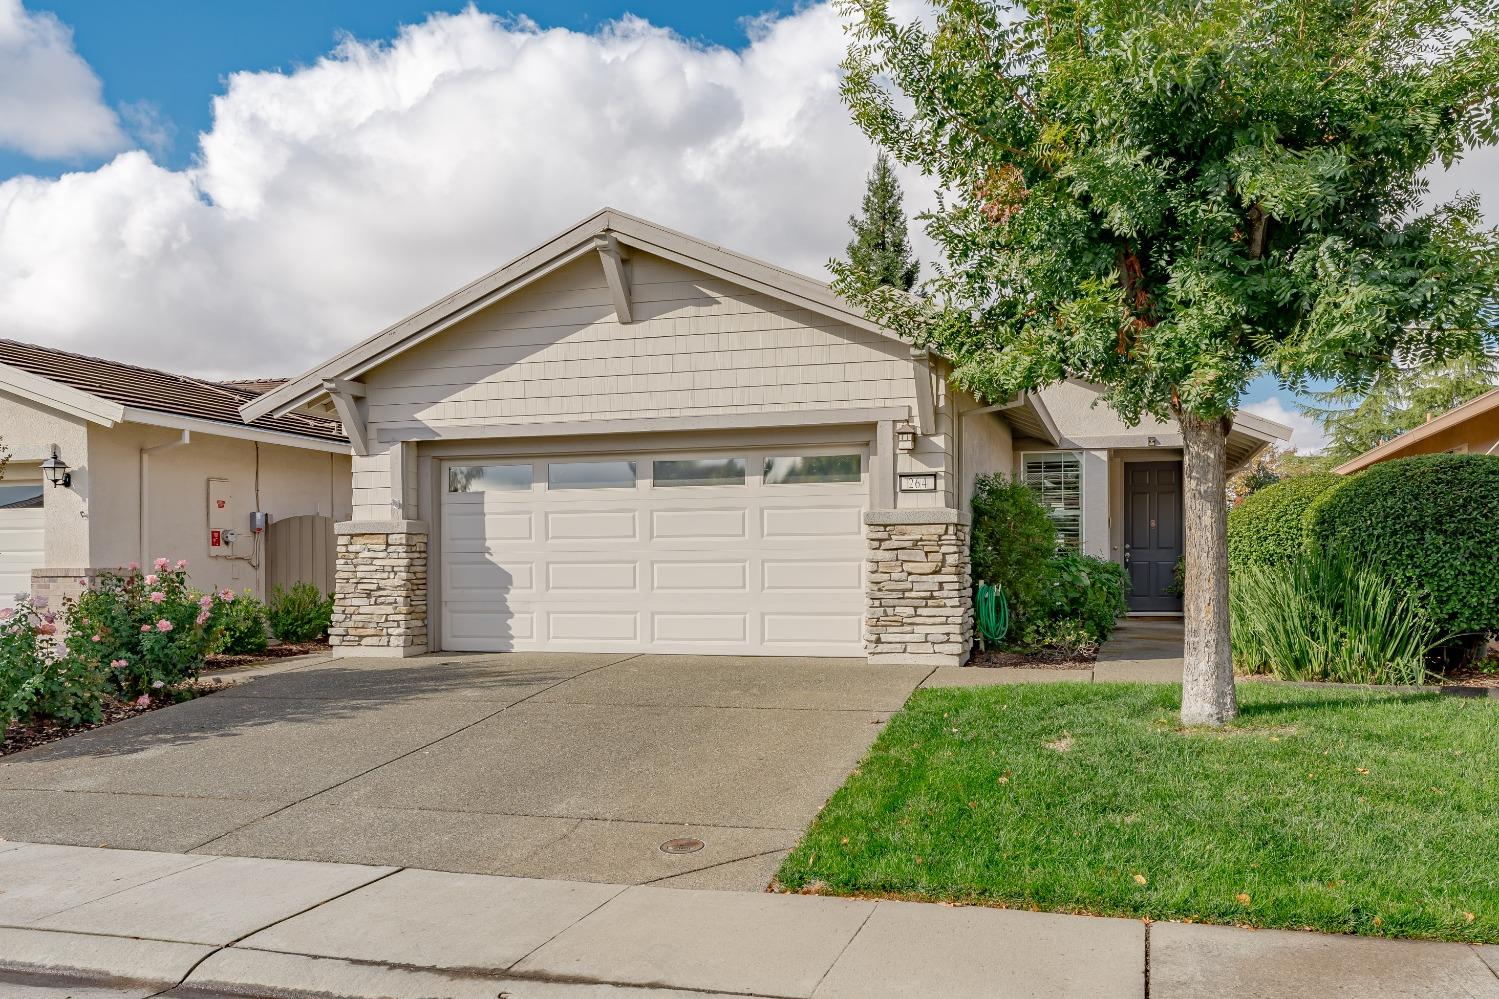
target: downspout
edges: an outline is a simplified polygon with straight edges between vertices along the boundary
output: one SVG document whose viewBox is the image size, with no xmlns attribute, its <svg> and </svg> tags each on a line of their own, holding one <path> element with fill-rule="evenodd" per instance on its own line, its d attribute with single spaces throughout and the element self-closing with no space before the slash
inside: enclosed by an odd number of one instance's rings
<svg viewBox="0 0 1499 999">
<path fill-rule="evenodd" d="M 149 565 L 151 560 L 149 541 L 149 507 L 150 499 L 149 478 L 150 456 L 156 453 L 173 449 L 189 444 L 191 440 L 190 431 L 182 429 L 179 439 L 147 448 L 141 448 L 139 452 L 139 472 L 138 476 L 139 494 L 139 526 L 138 530 L 140 550 L 139 562 L 143 566 Z"/>
</svg>

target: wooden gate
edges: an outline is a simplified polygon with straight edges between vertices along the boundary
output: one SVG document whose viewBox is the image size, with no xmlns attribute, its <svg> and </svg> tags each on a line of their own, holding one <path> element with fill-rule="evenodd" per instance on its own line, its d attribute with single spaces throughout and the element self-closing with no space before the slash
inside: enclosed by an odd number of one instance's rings
<svg viewBox="0 0 1499 999">
<path fill-rule="evenodd" d="M 325 596 L 334 590 L 336 548 L 333 517 L 304 515 L 272 521 L 266 533 L 266 596 L 270 596 L 278 585 L 288 590 L 297 582 L 312 582 Z"/>
</svg>

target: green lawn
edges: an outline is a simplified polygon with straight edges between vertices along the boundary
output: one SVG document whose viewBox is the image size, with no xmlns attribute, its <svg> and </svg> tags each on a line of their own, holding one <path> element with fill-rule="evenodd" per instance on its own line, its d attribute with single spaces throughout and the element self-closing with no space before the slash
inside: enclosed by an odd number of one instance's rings
<svg viewBox="0 0 1499 999">
<path fill-rule="evenodd" d="M 1061 911 L 1481 942 L 1499 942 L 1499 701 L 1246 683 L 1240 685 L 1241 719 L 1223 731 L 1178 728 L 1179 686 L 1068 683 L 918 691 L 782 865 L 778 881 L 790 890 L 973 902 Z"/>
</svg>

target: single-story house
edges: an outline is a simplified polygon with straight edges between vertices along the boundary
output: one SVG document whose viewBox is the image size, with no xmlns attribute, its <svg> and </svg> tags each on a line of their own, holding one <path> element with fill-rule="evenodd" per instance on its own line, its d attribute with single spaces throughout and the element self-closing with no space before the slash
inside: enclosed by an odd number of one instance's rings
<svg viewBox="0 0 1499 999">
<path fill-rule="evenodd" d="M 29 592 L 55 599 L 74 594 L 95 573 L 165 556 L 188 560 L 190 580 L 198 589 L 251 589 L 264 596 L 267 578 L 265 523 L 311 515 L 335 521 L 350 517 L 350 446 L 336 422 L 315 415 L 292 413 L 245 423 L 238 408 L 258 394 L 256 388 L 217 383 L 0 339 L 0 442 L 11 455 L 0 479 L 0 601 L 9 605 L 13 594 Z"/>
<path fill-rule="evenodd" d="M 820 282 L 607 208 L 495 271 L 241 407 L 248 421 L 281 418 L 313 406 L 338 416 L 354 447 L 353 520 L 340 525 L 333 643 L 355 654 L 409 655 L 430 650 L 555 650 L 861 656 L 877 661 L 956 663 L 965 660 L 973 631 L 966 514 L 976 475 L 1004 471 L 1037 484 L 1064 534 L 1089 551 L 1131 563 L 1140 611 L 1179 608 L 1164 592 L 1181 549 L 1180 436 L 1169 424 L 1125 428 L 1080 384 L 998 401 L 976 400 L 951 384 L 947 362 L 892 335 Z M 1240 462 L 1289 430 L 1245 415 L 1235 426 L 1229 451 Z"/>
<path fill-rule="evenodd" d="M 1499 387 L 1426 421 L 1421 425 L 1381 443 L 1335 469 L 1337 474 L 1351 474 L 1382 461 L 1431 453 L 1499 454 Z"/>
</svg>

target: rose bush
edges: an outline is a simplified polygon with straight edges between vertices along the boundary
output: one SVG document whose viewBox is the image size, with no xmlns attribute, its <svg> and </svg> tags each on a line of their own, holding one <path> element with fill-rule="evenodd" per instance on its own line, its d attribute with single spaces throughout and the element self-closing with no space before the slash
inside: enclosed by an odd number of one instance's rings
<svg viewBox="0 0 1499 999">
<path fill-rule="evenodd" d="M 14 607 L 0 608 L 0 731 L 14 722 L 40 717 L 52 718 L 69 725 L 98 721 L 109 690 L 109 684 L 104 674 L 94 665 L 57 657 L 55 653 L 55 636 L 58 630 L 57 617 L 42 598 L 35 599 L 22 595 Z"/>
</svg>

